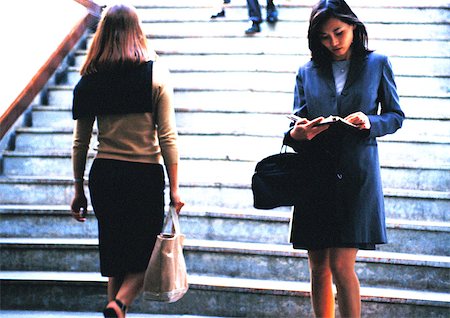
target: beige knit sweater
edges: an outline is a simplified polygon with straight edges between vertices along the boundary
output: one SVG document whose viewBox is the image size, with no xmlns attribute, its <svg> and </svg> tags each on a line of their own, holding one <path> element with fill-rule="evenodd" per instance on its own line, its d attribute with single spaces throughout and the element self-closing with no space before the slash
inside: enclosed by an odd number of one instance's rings
<svg viewBox="0 0 450 318">
<path fill-rule="evenodd" d="M 89 118 L 83 118 L 76 120 L 73 138 L 72 161 L 75 178 L 83 177 L 85 169 L 87 155 L 95 121 L 97 122 L 98 138 L 98 146 L 94 147 L 96 151 L 96 158 L 113 159 L 133 162 L 174 164 L 178 163 L 179 157 L 177 142 L 177 135 L 173 102 L 173 89 L 169 80 L 169 70 L 158 60 L 153 63 L 153 81 L 152 85 L 153 113 L 143 113 L 120 115 L 105 115 Z"/>
</svg>

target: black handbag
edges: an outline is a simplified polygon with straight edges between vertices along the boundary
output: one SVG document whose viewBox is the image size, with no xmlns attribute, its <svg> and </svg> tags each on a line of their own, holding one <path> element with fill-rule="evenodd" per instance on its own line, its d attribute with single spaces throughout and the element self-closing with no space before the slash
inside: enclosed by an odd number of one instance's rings
<svg viewBox="0 0 450 318">
<path fill-rule="evenodd" d="M 305 179 L 309 175 L 308 168 L 304 155 L 300 153 L 280 152 L 280 153 L 264 158 L 256 165 L 251 184 L 254 202 L 254 207 L 258 209 L 271 209 L 283 206 L 292 206 L 300 203 L 301 195 L 305 186 Z"/>
</svg>

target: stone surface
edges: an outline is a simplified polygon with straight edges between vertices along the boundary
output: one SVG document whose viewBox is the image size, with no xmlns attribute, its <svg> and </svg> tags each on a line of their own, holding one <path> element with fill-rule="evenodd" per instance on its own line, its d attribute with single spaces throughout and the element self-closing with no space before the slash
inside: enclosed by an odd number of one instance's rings
<svg viewBox="0 0 450 318">
<path fill-rule="evenodd" d="M 256 162 L 266 156 L 280 151 L 282 137 L 290 122 L 283 116 L 292 111 L 294 78 L 298 67 L 309 59 L 306 38 L 306 25 L 313 0 L 297 1 L 279 0 L 280 20 L 273 29 L 263 23 L 261 34 L 248 38 L 243 34 L 248 24 L 244 0 L 232 0 L 225 19 L 210 22 L 211 1 L 143 0 L 137 2 L 150 43 L 171 70 L 174 87 L 181 156 L 181 190 L 187 206 L 181 220 L 187 238 L 185 252 L 190 272 L 191 289 L 183 300 L 173 305 L 151 304 L 140 299 L 132 307 L 132 311 L 168 315 L 200 315 L 262 317 L 311 317 L 308 270 L 305 251 L 293 251 L 288 242 L 289 207 L 266 212 L 253 209 L 250 179 Z M 379 138 L 380 160 L 382 167 L 390 243 L 373 252 L 360 252 L 356 269 L 362 281 L 363 317 L 378 317 L 382 314 L 391 317 L 447 317 L 450 306 L 448 279 L 450 190 L 449 181 L 450 162 L 449 51 L 448 3 L 442 0 L 427 1 L 410 0 L 365 2 L 349 0 L 355 11 L 366 24 L 370 38 L 369 47 L 389 56 L 395 72 L 402 106 L 407 116 L 403 128 L 393 135 Z M 93 215 L 82 225 L 69 218 L 68 207 L 73 193 L 70 158 L 73 126 L 70 110 L 73 86 L 79 77 L 79 68 L 87 52 L 83 41 L 69 58 L 73 65 L 67 69 L 67 75 L 55 77 L 30 110 L 29 127 L 17 129 L 9 150 L 3 153 L 3 170 L 0 176 L 0 213 L 2 309 L 84 311 L 99 312 L 105 303 L 105 280 L 97 274 L 96 225 Z M 92 38 L 89 34 L 85 40 L 88 46 Z M 90 145 L 95 148 L 95 136 Z"/>
</svg>

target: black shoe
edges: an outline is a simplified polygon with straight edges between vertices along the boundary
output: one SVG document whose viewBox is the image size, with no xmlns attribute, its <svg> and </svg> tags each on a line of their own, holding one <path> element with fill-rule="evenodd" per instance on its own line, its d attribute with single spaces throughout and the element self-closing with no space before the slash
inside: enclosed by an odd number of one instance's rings
<svg viewBox="0 0 450 318">
<path fill-rule="evenodd" d="M 223 2 L 224 4 L 228 4 L 232 1 L 230 0 L 224 0 Z"/>
<path fill-rule="evenodd" d="M 278 10 L 277 12 L 276 8 L 268 8 L 267 11 L 267 16 L 266 21 L 269 23 L 276 23 L 278 20 Z"/>
<path fill-rule="evenodd" d="M 211 19 L 214 19 L 220 17 L 225 17 L 225 11 L 223 8 L 221 11 L 211 16 Z"/>
<path fill-rule="evenodd" d="M 260 28 L 259 23 L 255 22 L 253 22 L 252 26 L 245 31 L 246 34 L 253 34 L 257 33 L 261 31 Z"/>
<path fill-rule="evenodd" d="M 118 317 L 117 313 L 114 309 L 114 308 L 109 307 L 105 307 L 103 311 L 103 314 L 105 318 L 116 318 Z M 114 300 L 113 300 L 117 305 L 121 311 L 125 314 L 126 313 L 128 309 L 126 305 L 121 302 L 120 300 L 116 299 Z"/>
</svg>

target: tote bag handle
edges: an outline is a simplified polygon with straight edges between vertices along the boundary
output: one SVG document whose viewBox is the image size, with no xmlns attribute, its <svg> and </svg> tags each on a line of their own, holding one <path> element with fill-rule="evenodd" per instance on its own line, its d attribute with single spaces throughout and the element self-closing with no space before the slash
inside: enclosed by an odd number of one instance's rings
<svg viewBox="0 0 450 318">
<path fill-rule="evenodd" d="M 172 235 L 177 234 L 181 234 L 181 232 L 178 214 L 175 209 L 175 207 L 170 205 L 169 208 L 168 212 L 165 218 L 163 226 L 162 234 L 170 234 Z M 167 231 L 169 226 L 170 226 L 170 229 L 171 230 Z"/>
</svg>

